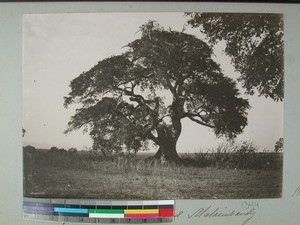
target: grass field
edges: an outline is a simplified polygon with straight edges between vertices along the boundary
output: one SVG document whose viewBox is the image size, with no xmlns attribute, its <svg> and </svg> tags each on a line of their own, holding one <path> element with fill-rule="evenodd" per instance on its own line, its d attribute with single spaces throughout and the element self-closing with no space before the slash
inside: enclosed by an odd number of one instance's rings
<svg viewBox="0 0 300 225">
<path fill-rule="evenodd" d="M 62 198 L 85 198 L 108 199 L 225 199 L 248 198 L 276 198 L 281 197 L 282 185 L 282 153 L 255 153 L 251 159 L 257 163 L 254 168 L 236 168 L 237 163 L 231 167 L 233 155 L 220 156 L 210 155 L 200 156 L 192 155 L 193 161 L 187 159 L 187 155 L 182 155 L 188 165 L 162 164 L 155 161 L 148 161 L 141 158 L 131 157 L 120 157 L 105 159 L 95 153 L 58 151 L 52 152 L 29 151 L 24 153 L 24 196 L 29 197 Z M 228 163 L 223 164 L 224 158 L 228 158 Z M 217 158 L 222 162 L 215 162 Z M 207 165 L 203 164 L 205 159 Z"/>
</svg>

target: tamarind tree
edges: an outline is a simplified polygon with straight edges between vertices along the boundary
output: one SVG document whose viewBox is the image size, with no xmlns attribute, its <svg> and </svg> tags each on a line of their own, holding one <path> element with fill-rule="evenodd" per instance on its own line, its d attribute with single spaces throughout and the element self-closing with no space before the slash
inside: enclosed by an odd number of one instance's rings
<svg viewBox="0 0 300 225">
<path fill-rule="evenodd" d="M 228 138 L 233 138 L 242 132 L 247 123 L 247 109 L 250 107 L 248 101 L 240 97 L 236 84 L 231 78 L 225 76 L 217 63 L 212 60 L 212 50 L 206 43 L 192 35 L 181 32 L 166 30 L 153 21 L 148 22 L 140 27 L 141 37 L 127 45 L 128 50 L 122 54 L 105 58 L 89 70 L 81 74 L 70 83 L 71 91 L 65 98 L 64 106 L 75 104 L 80 106 L 70 120 L 66 133 L 83 127 L 88 130 L 93 140 L 93 148 L 101 151 L 104 155 L 125 150 L 136 152 L 143 149 L 147 149 L 147 145 L 151 142 L 158 147 L 155 157 L 164 158 L 169 161 L 179 160 L 176 145 L 182 131 L 182 120 L 186 118 L 200 125 L 211 128 L 217 136 L 224 136 Z"/>
</svg>

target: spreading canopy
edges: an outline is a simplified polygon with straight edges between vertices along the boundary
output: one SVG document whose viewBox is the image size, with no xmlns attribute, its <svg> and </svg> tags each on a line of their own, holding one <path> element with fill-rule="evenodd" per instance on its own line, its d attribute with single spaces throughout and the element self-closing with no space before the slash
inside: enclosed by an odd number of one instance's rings
<svg viewBox="0 0 300 225">
<path fill-rule="evenodd" d="M 234 81 L 224 75 L 217 63 L 211 59 L 212 49 L 204 42 L 191 35 L 170 30 L 165 30 L 153 21 L 141 26 L 141 37 L 127 45 L 128 50 L 123 54 L 106 58 L 70 82 L 71 91 L 65 99 L 65 106 L 75 103 L 81 105 L 69 122 L 67 132 L 84 127 L 89 128 L 91 136 L 94 142 L 94 148 L 99 149 L 105 154 L 115 151 L 120 151 L 124 149 L 135 151 L 146 148 L 149 141 L 160 147 L 160 152 L 168 158 L 172 158 L 176 152 L 176 143 L 181 132 L 181 120 L 187 118 L 201 125 L 212 128 L 217 136 L 225 136 L 229 138 L 233 138 L 240 133 L 247 124 L 246 111 L 249 107 L 248 101 L 239 97 L 239 92 Z M 175 152 L 165 149 L 174 148 Z M 165 150 L 173 153 L 164 154 Z"/>
<path fill-rule="evenodd" d="M 192 18 L 187 21 L 193 27 L 199 27 L 202 32 L 206 34 L 211 44 L 216 44 L 218 41 L 225 40 L 226 44 L 225 52 L 230 56 L 237 71 L 241 73 L 240 81 L 242 81 L 243 87 L 247 90 L 248 94 L 254 94 L 254 89 L 258 90 L 259 94 L 273 99 L 282 101 L 284 96 L 283 88 L 284 84 L 284 72 L 283 53 L 284 49 L 283 42 L 283 14 L 260 14 L 238 13 L 185 13 Z"/>
</svg>

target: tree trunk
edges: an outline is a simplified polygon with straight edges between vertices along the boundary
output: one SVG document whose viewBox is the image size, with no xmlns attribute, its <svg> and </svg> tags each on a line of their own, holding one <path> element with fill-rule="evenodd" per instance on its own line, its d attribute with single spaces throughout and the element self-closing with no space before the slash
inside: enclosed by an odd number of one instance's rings
<svg viewBox="0 0 300 225">
<path fill-rule="evenodd" d="M 169 125 L 163 125 L 157 129 L 158 135 L 158 142 L 159 148 L 157 152 L 154 157 L 160 159 L 164 161 L 171 161 L 176 162 L 180 160 L 180 158 L 178 154 L 176 149 L 176 145 L 182 130 L 181 118 L 182 116 L 184 101 L 183 102 L 180 98 L 176 99 L 174 96 L 174 100 L 171 106 L 171 117 L 172 123 Z"/>
<path fill-rule="evenodd" d="M 179 158 L 178 154 L 176 150 L 176 146 L 172 145 L 174 144 L 167 143 L 165 144 L 160 146 L 158 150 L 154 156 L 154 158 L 161 160 L 163 162 L 167 161 L 170 162 L 174 162 L 179 160 Z"/>
<path fill-rule="evenodd" d="M 154 154 L 154 158 L 159 159 L 163 162 L 166 161 L 173 161 L 171 162 L 177 161 L 180 159 L 177 152 L 176 147 L 177 142 L 178 138 L 179 137 L 178 132 L 174 132 L 174 129 L 172 129 L 169 127 L 165 127 L 158 132 L 159 148 L 155 155 Z"/>
</svg>

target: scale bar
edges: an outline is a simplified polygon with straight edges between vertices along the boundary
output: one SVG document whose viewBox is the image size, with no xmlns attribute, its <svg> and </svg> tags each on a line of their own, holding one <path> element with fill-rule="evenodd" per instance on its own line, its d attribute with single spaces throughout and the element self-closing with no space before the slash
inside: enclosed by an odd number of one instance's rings
<svg viewBox="0 0 300 225">
<path fill-rule="evenodd" d="M 99 223 L 155 223 L 172 222 L 174 217 L 174 200 L 159 200 L 137 201 L 116 201 L 98 200 L 62 199 L 47 199 L 25 198 L 23 201 L 23 214 L 25 219 L 45 220 L 52 221 Z"/>
</svg>

